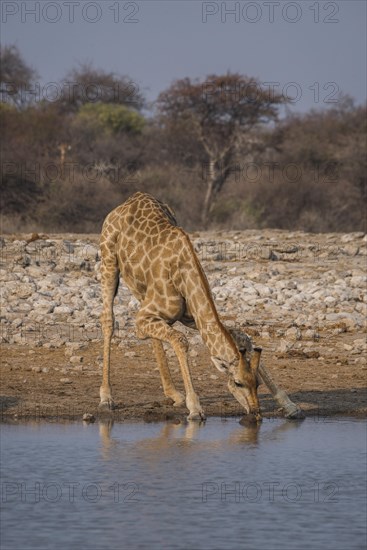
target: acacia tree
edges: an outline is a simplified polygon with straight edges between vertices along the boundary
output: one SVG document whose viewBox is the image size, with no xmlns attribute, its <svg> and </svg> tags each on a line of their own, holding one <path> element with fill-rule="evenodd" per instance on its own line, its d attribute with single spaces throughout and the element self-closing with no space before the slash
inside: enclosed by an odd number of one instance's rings
<svg viewBox="0 0 367 550">
<path fill-rule="evenodd" d="M 80 67 L 71 69 L 60 83 L 60 95 L 58 103 L 66 111 L 77 112 L 84 104 L 99 104 L 97 103 L 124 105 L 132 109 L 141 110 L 145 101 L 142 93 L 137 84 L 132 81 L 128 76 L 120 75 L 110 72 L 106 72 L 102 69 L 97 69 L 89 64 L 81 64 Z"/>
<path fill-rule="evenodd" d="M 234 73 L 228 73 L 222 76 L 210 75 L 203 81 L 187 78 L 175 81 L 170 88 L 160 94 L 157 101 L 158 110 L 161 123 L 179 138 L 182 128 L 189 128 L 195 147 L 200 149 L 205 162 L 206 191 L 202 212 L 202 223 L 206 225 L 214 202 L 232 171 L 235 158 L 239 150 L 243 156 L 249 154 L 256 145 L 253 129 L 277 119 L 279 105 L 286 102 L 285 98 L 262 86 L 257 79 Z"/>
</svg>

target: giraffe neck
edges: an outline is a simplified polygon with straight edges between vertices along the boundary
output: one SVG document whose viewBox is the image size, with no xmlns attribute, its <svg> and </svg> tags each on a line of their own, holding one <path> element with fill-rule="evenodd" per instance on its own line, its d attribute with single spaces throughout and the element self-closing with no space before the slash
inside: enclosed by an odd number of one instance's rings
<svg viewBox="0 0 367 550">
<path fill-rule="evenodd" d="M 181 291 L 184 296 L 190 312 L 200 333 L 212 356 L 219 357 L 230 362 L 234 360 L 239 354 L 238 350 L 231 336 L 223 325 L 219 318 L 211 293 L 209 285 L 189 238 L 185 235 L 185 244 L 181 256 L 180 268 L 181 278 Z"/>
</svg>

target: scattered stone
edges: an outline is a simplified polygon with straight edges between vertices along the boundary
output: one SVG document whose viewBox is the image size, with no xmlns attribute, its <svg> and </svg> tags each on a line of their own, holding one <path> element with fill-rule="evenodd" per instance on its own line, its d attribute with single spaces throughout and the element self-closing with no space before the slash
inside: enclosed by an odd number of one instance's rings
<svg viewBox="0 0 367 550">
<path fill-rule="evenodd" d="M 60 378 L 60 382 L 64 384 L 71 384 L 72 382 L 69 377 L 68 379 L 67 377 L 65 378 Z"/>
<path fill-rule="evenodd" d="M 70 363 L 74 364 L 78 364 L 83 362 L 83 356 L 71 356 L 70 359 Z"/>
<path fill-rule="evenodd" d="M 253 337 L 266 340 L 266 347 L 281 355 L 290 354 L 304 359 L 321 352 L 329 361 L 333 353 L 323 349 L 329 336 L 340 343 L 345 332 L 355 336 L 354 341 L 347 339 L 346 348 L 338 348 L 344 353 L 355 354 L 358 360 L 367 349 L 366 343 L 362 337 L 367 328 L 367 280 L 363 263 L 367 252 L 367 236 L 361 233 L 318 235 L 263 230 L 255 233 L 251 231 L 200 233 L 194 238 L 194 243 L 216 299 L 219 315 L 232 327 L 252 330 Z M 38 234 L 37 238 L 28 235 L 20 240 L 3 239 L 0 243 L 3 261 L 0 272 L 4 304 L 1 321 L 1 342 L 32 347 L 28 356 L 34 355 L 36 347 L 43 346 L 51 350 L 65 346 L 66 366 L 59 371 L 61 375 L 83 371 L 82 349 L 91 341 L 102 342 L 102 333 L 99 321 L 102 308 L 100 281 L 100 257 L 97 238 L 81 237 L 56 238 Z M 116 328 L 114 342 L 124 350 L 126 357 L 135 358 L 134 317 L 139 305 L 122 281 L 115 302 Z M 187 331 L 192 363 L 204 347 L 200 334 Z M 304 344 L 316 340 L 320 346 L 317 352 Z M 168 346 L 167 356 L 176 361 L 174 351 Z M 126 345 L 131 343 L 132 350 L 125 352 Z M 303 349 L 296 347 L 301 342 Z M 260 324 L 266 320 L 266 326 Z"/>
<path fill-rule="evenodd" d="M 301 339 L 301 331 L 296 327 L 291 327 L 293 328 L 289 328 L 286 332 L 285 335 L 287 339 L 296 341 Z"/>
<path fill-rule="evenodd" d="M 318 333 L 314 330 L 313 329 L 309 329 L 304 332 L 303 339 L 308 340 L 315 340 L 319 337 Z"/>
<path fill-rule="evenodd" d="M 281 354 L 285 354 L 292 348 L 292 344 L 283 339 L 280 342 L 278 347 L 276 351 Z"/>
<path fill-rule="evenodd" d="M 65 352 L 65 356 L 70 357 L 74 355 L 76 351 L 78 351 L 84 348 L 85 348 L 85 344 L 81 343 L 71 342 L 66 342 L 65 346 L 66 346 Z"/>
<path fill-rule="evenodd" d="M 337 304 L 337 299 L 333 296 L 328 296 L 324 299 L 324 303 L 329 307 L 335 306 L 336 302 Z"/>
<path fill-rule="evenodd" d="M 18 298 L 25 299 L 30 297 L 35 292 L 36 288 L 35 284 L 29 283 L 24 283 L 20 285 L 15 287 L 13 291 L 15 295 L 16 294 Z"/>
<path fill-rule="evenodd" d="M 74 311 L 73 310 L 71 307 L 67 306 L 56 306 L 54 309 L 54 313 L 57 314 L 70 314 Z"/>
<path fill-rule="evenodd" d="M 367 343 L 366 339 L 355 339 L 353 343 L 354 347 L 359 350 L 367 350 Z"/>
</svg>

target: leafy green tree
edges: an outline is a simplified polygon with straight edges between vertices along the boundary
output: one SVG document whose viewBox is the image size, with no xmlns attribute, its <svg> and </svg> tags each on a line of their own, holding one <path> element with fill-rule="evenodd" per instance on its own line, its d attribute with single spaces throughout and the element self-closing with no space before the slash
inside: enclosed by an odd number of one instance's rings
<svg viewBox="0 0 367 550">
<path fill-rule="evenodd" d="M 93 134 L 97 134 L 104 133 L 108 135 L 123 133 L 140 134 L 144 128 L 145 122 L 144 117 L 135 111 L 123 105 L 96 103 L 98 104 L 90 103 L 82 106 L 77 114 L 75 119 L 77 124 L 85 125 Z"/>
</svg>

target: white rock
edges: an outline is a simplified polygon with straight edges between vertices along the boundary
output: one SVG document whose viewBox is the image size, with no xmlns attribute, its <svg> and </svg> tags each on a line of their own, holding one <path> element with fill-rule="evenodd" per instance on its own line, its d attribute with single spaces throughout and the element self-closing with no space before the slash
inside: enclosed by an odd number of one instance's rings
<svg viewBox="0 0 367 550">
<path fill-rule="evenodd" d="M 285 335 L 287 339 L 293 341 L 300 340 L 301 338 L 301 331 L 296 327 L 292 327 L 288 329 L 287 330 L 285 334 Z"/>
<path fill-rule="evenodd" d="M 367 348 L 367 343 L 365 339 L 355 339 L 353 343 L 354 347 L 359 350 L 366 350 Z"/>
<path fill-rule="evenodd" d="M 317 339 L 318 335 L 316 331 L 313 329 L 309 329 L 305 331 L 303 335 L 303 339 L 308 340 L 313 340 Z"/>
<path fill-rule="evenodd" d="M 56 306 L 54 309 L 54 313 L 57 314 L 70 314 L 74 311 L 73 310 L 71 307 L 63 305 L 59 306 Z"/>
<path fill-rule="evenodd" d="M 33 367 L 32 366 L 32 371 L 37 373 L 41 373 L 42 372 L 42 368 L 37 366 Z"/>
<path fill-rule="evenodd" d="M 13 291 L 18 297 L 23 298 L 23 299 L 28 298 L 36 291 L 36 287 L 34 283 L 23 283 L 19 285 L 16 285 L 13 290 Z"/>
<path fill-rule="evenodd" d="M 70 359 L 70 363 L 74 364 L 78 364 L 83 362 L 83 356 L 71 356 Z"/>
<path fill-rule="evenodd" d="M 283 339 L 281 339 L 281 340 L 278 347 L 276 351 L 280 353 L 285 353 L 289 351 L 292 347 L 292 344 L 289 342 Z"/>
<path fill-rule="evenodd" d="M 350 278 L 349 284 L 354 288 L 363 288 L 365 291 L 367 288 L 367 276 L 354 276 Z"/>
<path fill-rule="evenodd" d="M 333 296 L 327 296 L 324 300 L 324 302 L 326 305 L 331 307 L 335 305 L 337 302 L 336 298 Z"/>
</svg>

